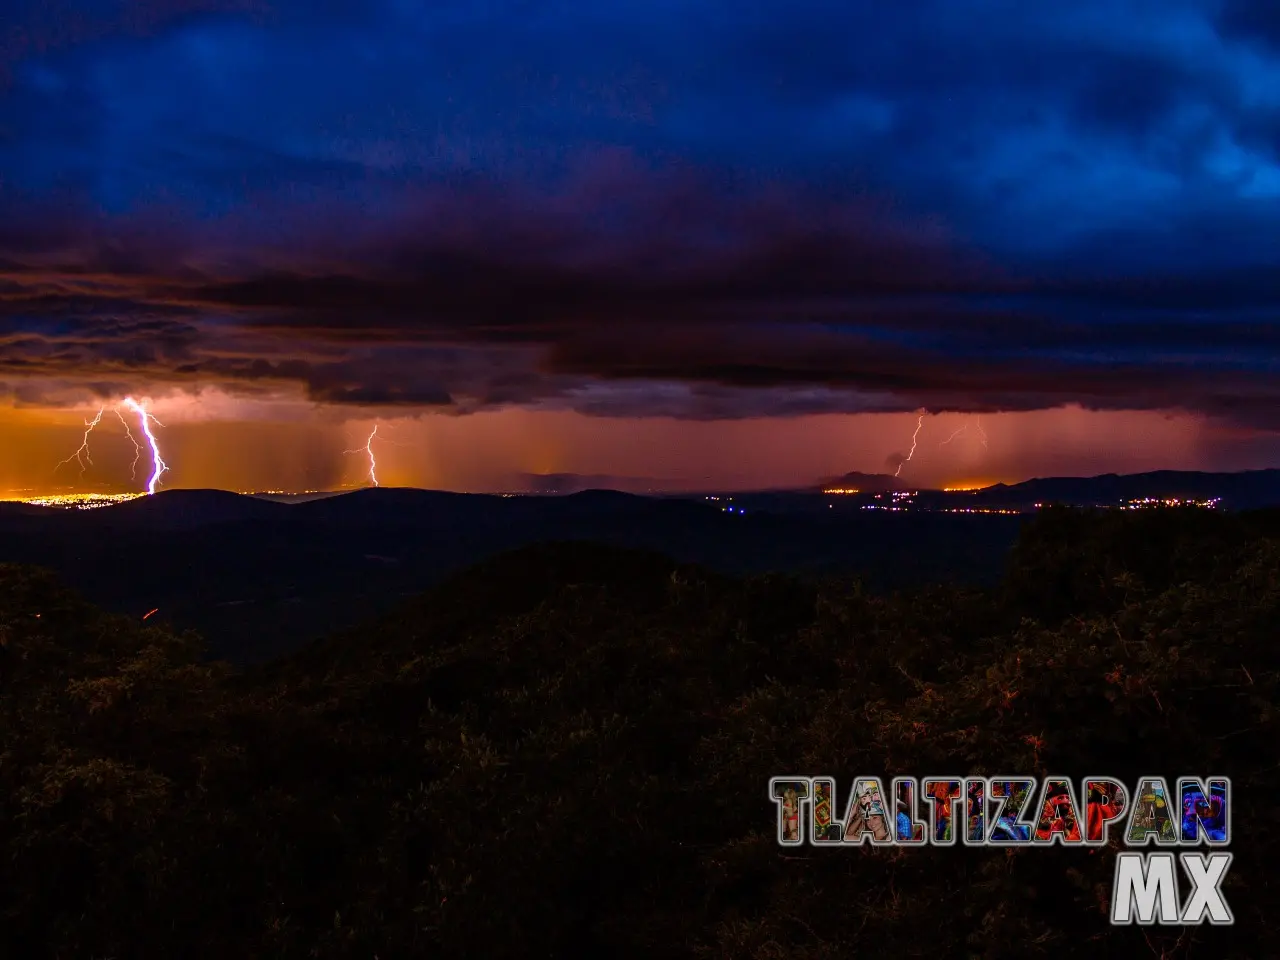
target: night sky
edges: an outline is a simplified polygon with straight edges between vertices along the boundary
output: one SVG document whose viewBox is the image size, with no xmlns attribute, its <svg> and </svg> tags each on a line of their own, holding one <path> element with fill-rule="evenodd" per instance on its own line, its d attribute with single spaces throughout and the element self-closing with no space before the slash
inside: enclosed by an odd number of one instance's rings
<svg viewBox="0 0 1280 960">
<path fill-rule="evenodd" d="M 929 411 L 903 475 L 924 484 L 1169 468 L 1229 470 L 1280 464 L 1280 6 L 1264 0 L 818 2 L 542 2 L 7 0 L 0 28 L 0 490 L 129 487 L 133 449 L 115 417 L 103 418 L 88 470 L 54 466 L 78 447 L 85 417 L 128 396 L 147 399 L 170 467 L 166 485 L 306 489 L 361 483 L 364 440 L 376 422 L 381 482 L 466 490 L 509 489 L 523 473 L 580 472 L 672 488 L 796 484 L 851 470 L 893 472 L 909 450 L 919 410 Z"/>
</svg>

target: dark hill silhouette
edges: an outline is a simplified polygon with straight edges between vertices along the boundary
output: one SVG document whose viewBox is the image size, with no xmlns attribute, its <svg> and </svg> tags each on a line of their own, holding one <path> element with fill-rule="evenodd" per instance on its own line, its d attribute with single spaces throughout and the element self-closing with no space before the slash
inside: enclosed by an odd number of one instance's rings
<svg viewBox="0 0 1280 960">
<path fill-rule="evenodd" d="M 480 494 L 469 494 L 411 488 L 378 487 L 363 489 L 331 497 L 290 505 L 289 509 L 296 512 L 295 518 L 306 522 L 351 523 L 384 522 L 393 518 L 400 522 L 411 523 L 438 516 L 467 517 L 479 515 L 503 499 Z"/>
<path fill-rule="evenodd" d="M 899 477 L 886 474 L 869 474 L 858 472 L 850 472 L 838 477 L 823 479 L 818 486 L 818 490 L 835 488 L 854 489 L 865 492 L 886 492 L 903 490 L 918 489 Z"/>
<path fill-rule="evenodd" d="M 1245 510 L 1280 505 L 1280 470 L 1269 469 L 1226 473 L 1166 470 L 1124 475 L 1108 474 L 1086 477 L 1061 477 L 1037 478 L 1013 484 L 1001 483 L 961 494 L 968 503 L 1028 508 L 1039 502 L 1059 502 L 1077 505 L 1114 505 L 1126 500 L 1148 497 L 1176 497 L 1182 499 L 1200 499 L 1221 498 L 1224 509 Z M 867 493 L 913 490 L 933 491 L 893 476 L 855 472 L 824 480 L 814 490 L 837 488 L 854 489 Z"/>
<path fill-rule="evenodd" d="M 1127 475 L 1108 474 L 1087 478 L 1038 478 L 1012 485 L 998 484 L 978 491 L 973 495 L 977 501 L 1027 503 L 1057 501 L 1080 504 L 1095 503 L 1102 505 L 1146 497 L 1169 497 L 1200 499 L 1221 497 L 1225 508 L 1241 510 L 1280 505 L 1280 470 L 1273 469 L 1230 473 L 1159 471 Z"/>
<path fill-rule="evenodd" d="M 631 492 L 649 493 L 655 490 L 672 489 L 673 482 L 655 478 L 633 477 L 615 475 L 562 473 L 546 474 L 525 473 L 516 478 L 520 491 L 532 494 L 568 494 L 595 489 L 604 489 Z"/>
<path fill-rule="evenodd" d="M 340 632 L 308 646 L 290 658 L 291 670 L 300 664 L 310 670 L 351 669 L 365 670 L 372 659 L 411 657 L 423 647 L 440 648 L 485 635 L 500 619 L 528 613 L 559 591 L 591 587 L 609 589 L 615 596 L 656 602 L 672 584 L 671 576 L 683 566 L 660 553 L 581 541 L 543 542 L 505 551 L 447 576 L 377 621 L 375 628 Z M 705 580 L 706 570 L 691 575 Z"/>
<path fill-rule="evenodd" d="M 34 517 L 49 518 L 65 512 L 62 508 L 40 506 L 18 501 L 0 501 L 0 524 L 7 518 Z"/>
<path fill-rule="evenodd" d="M 0 515 L 0 559 L 52 567 L 105 608 L 140 616 L 153 609 L 177 626 L 198 628 L 217 654 L 236 660 L 262 660 L 391 607 L 456 570 L 513 547 L 548 541 L 591 541 L 648 550 L 729 573 L 787 571 L 808 575 L 856 573 L 877 589 L 937 579 L 993 582 L 1017 531 L 1017 518 L 911 515 L 788 513 L 780 504 L 738 515 L 700 499 L 652 498 L 608 491 L 590 491 L 563 497 L 503 497 L 379 487 L 294 505 L 212 491 L 173 491 L 99 510 Z"/>
<path fill-rule="evenodd" d="M 90 522 L 118 527 L 131 525 L 144 526 L 154 529 L 186 530 L 224 523 L 272 520 L 286 516 L 281 511 L 289 509 L 289 505 L 231 492 L 213 489 L 176 489 L 159 491 L 153 495 L 140 497 L 104 508 L 79 512 Z"/>
<path fill-rule="evenodd" d="M 397 488 L 372 488 L 293 504 L 213 490 L 174 490 L 95 510 L 77 512 L 0 503 L 0 561 L 32 562 L 58 571 L 97 604 L 137 617 L 156 608 L 161 619 L 202 632 L 216 654 L 238 661 L 266 659 L 394 606 L 461 568 L 522 545 L 553 541 L 589 541 L 646 550 L 729 574 L 788 572 L 811 577 L 834 573 L 860 576 L 871 589 L 884 590 L 940 580 L 985 584 L 998 579 L 1022 520 L 1018 517 L 864 511 L 813 493 L 735 494 L 732 505 L 695 498 L 656 498 L 596 489 L 565 496 L 492 496 Z M 1222 497 L 1227 507 L 1279 502 L 1280 470 L 1235 475 L 1164 472 L 1123 477 L 1051 478 L 964 494 L 922 493 L 920 499 L 950 505 L 1028 506 L 1037 501 L 1100 503 L 1143 496 Z"/>
</svg>

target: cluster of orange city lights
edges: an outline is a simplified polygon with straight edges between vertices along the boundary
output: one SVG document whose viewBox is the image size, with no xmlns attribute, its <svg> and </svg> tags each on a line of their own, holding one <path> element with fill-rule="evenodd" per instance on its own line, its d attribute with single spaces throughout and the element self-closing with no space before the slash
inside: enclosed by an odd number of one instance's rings
<svg viewBox="0 0 1280 960">
<path fill-rule="evenodd" d="M 148 494 L 131 492 L 116 494 L 80 494 L 58 494 L 39 496 L 22 496 L 11 498 L 27 505 L 66 509 L 87 510 L 105 507 L 135 499 Z M 0 500 L 11 499 L 0 496 Z"/>
<path fill-rule="evenodd" d="M 961 485 L 943 487 L 943 492 L 953 493 L 960 492 L 975 492 L 994 485 L 994 483 L 975 482 Z M 832 487 L 821 490 L 824 495 L 858 495 L 864 492 L 860 488 Z"/>
</svg>

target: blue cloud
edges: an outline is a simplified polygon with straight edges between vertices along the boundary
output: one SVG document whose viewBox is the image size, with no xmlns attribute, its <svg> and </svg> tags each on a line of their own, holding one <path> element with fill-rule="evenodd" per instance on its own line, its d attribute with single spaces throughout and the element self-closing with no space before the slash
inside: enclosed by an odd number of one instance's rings
<svg viewBox="0 0 1280 960">
<path fill-rule="evenodd" d="M 1039 5 L 1003 0 L 901 4 L 799 0 L 786 4 L 638 2 L 231 2 L 166 0 L 123 18 L 118 3 L 23 2 L 0 53 L 0 315 L 45 344 L 67 338 L 67 318 L 112 330 L 110 351 L 74 337 L 84 376 L 116 375 L 121 356 L 159 377 L 298 377 L 333 399 L 441 397 L 452 389 L 440 369 L 424 391 L 380 381 L 372 353 L 337 361 L 342 376 L 314 376 L 316 350 L 341 351 L 354 341 L 470 344 L 480 357 L 510 342 L 542 349 L 485 386 L 478 358 L 454 393 L 531 400 L 578 390 L 568 380 L 630 377 L 751 387 L 896 391 L 901 405 L 1063 402 L 1077 395 L 1115 406 L 1170 401 L 1161 373 L 1174 335 L 1191 405 L 1218 410 L 1223 378 L 1243 370 L 1266 385 L 1280 305 L 1280 22 L 1268 4 L 1229 0 Z M 732 363 L 679 354 L 681 328 L 742 330 Z M 182 328 L 182 351 L 129 351 L 117 343 L 137 317 Z M 0 347 L 50 376 L 51 351 L 21 340 Z M 222 356 L 229 329 L 263 352 L 264 367 Z M 1019 363 L 1057 379 L 1054 389 L 1032 390 Z M 980 368 L 990 386 L 946 368 L 945 357 Z M 265 331 L 294 339 L 296 356 L 283 356 Z M 1123 364 L 1102 388 L 1099 365 Z M 800 333 L 796 323 L 827 325 L 825 334 Z"/>
</svg>

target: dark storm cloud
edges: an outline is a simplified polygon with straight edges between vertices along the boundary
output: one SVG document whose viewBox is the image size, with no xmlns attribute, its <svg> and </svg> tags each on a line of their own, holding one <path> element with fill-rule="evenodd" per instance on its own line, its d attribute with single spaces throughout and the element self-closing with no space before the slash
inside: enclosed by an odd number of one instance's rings
<svg viewBox="0 0 1280 960">
<path fill-rule="evenodd" d="M 1225 35 L 1236 39 L 1268 46 L 1273 50 L 1280 50 L 1280 10 L 1274 4 L 1252 0 L 1224 0 L 1218 22 Z"/>
<path fill-rule="evenodd" d="M 1239 2 L 880 4 L 808 0 L 765 8 L 723 3 L 276 3 L 156 2 L 132 6 L 21 3 L 0 55 L 0 365 L 17 395 L 50 399 L 125 383 L 263 391 L 294 386 L 321 403 L 473 410 L 504 403 L 567 406 L 602 415 L 747 416 L 833 410 L 1028 409 L 1071 402 L 1102 408 L 1184 407 L 1272 428 L 1280 392 L 1280 35 L 1270 5 Z"/>
</svg>

